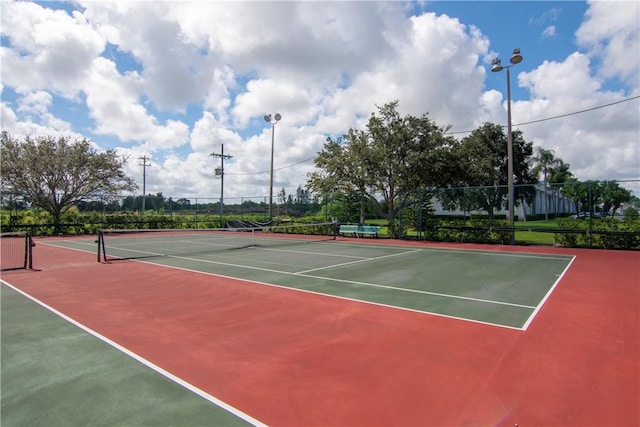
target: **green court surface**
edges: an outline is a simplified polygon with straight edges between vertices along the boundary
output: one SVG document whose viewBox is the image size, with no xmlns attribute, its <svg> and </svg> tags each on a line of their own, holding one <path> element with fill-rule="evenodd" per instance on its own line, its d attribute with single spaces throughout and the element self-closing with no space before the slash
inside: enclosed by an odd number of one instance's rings
<svg viewBox="0 0 640 427">
<path fill-rule="evenodd" d="M 198 233 L 186 234 L 175 236 L 141 236 L 126 238 L 119 237 L 108 240 L 106 251 L 113 263 L 130 262 L 116 257 L 136 257 L 141 261 L 294 289 L 354 300 L 517 329 L 526 329 L 573 260 L 572 256 L 452 249 L 376 244 L 357 244 L 344 241 L 296 241 L 271 237 L 254 239 L 241 235 L 231 238 Z M 96 239 L 51 241 L 47 243 L 85 251 L 97 251 Z"/>
<path fill-rule="evenodd" d="M 213 406 L 210 400 L 193 392 L 144 365 L 140 361 L 100 339 L 71 321 L 43 308 L 20 293 L 3 284 L 1 288 L 2 381 L 1 386 L 2 403 L 1 420 L 3 426 L 144 426 L 217 425 L 232 426 L 255 425 L 218 402 Z"/>
</svg>

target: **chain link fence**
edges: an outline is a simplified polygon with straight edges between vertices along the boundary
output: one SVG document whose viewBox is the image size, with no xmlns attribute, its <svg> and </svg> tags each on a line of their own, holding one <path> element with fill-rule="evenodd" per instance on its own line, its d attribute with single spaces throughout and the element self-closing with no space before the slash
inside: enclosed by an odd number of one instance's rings
<svg viewBox="0 0 640 427">
<path fill-rule="evenodd" d="M 508 186 L 496 186 L 449 188 L 424 188 L 404 199 L 397 218 L 399 237 L 426 240 L 489 243 L 507 243 L 516 241 L 518 233 L 540 233 L 553 235 L 552 243 L 564 246 L 612 247 L 625 249 L 636 248 L 640 245 L 639 233 L 640 225 L 638 218 L 639 200 L 630 188 L 638 188 L 639 181 L 605 181 L 571 182 L 556 184 L 514 185 L 514 218 L 508 218 Z"/>
<path fill-rule="evenodd" d="M 362 203 L 358 193 L 326 195 L 312 198 L 307 192 L 287 197 L 273 197 L 273 217 L 269 216 L 269 196 L 227 197 L 222 204 L 219 198 L 148 195 L 128 196 L 113 200 L 88 200 L 80 202 L 63 213 L 59 224 L 53 224 L 52 216 L 40 209 L 32 209 L 19 198 L 2 194 L 1 231 L 27 231 L 37 235 L 94 233 L 101 228 L 222 228 L 226 222 L 241 220 L 265 222 L 275 219 L 281 221 L 296 221 L 354 223 L 368 222 L 382 225 L 381 236 L 409 239 L 488 243 L 529 243 L 518 236 L 525 232 L 546 234 L 553 237 L 543 242 L 568 246 L 638 248 L 639 210 L 640 180 L 625 181 L 597 181 L 554 183 L 514 186 L 514 219 L 508 217 L 508 187 L 499 185 L 478 187 L 422 188 L 394 200 L 396 208 L 391 219 L 381 216 L 370 203 Z M 383 212 L 388 212 L 386 203 L 382 201 Z"/>
</svg>

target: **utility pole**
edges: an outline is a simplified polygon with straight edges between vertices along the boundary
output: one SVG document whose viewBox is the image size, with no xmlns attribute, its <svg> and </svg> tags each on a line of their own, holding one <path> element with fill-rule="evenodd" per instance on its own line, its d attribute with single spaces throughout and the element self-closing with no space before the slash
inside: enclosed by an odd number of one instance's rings
<svg viewBox="0 0 640 427">
<path fill-rule="evenodd" d="M 215 172 L 216 176 L 220 175 L 221 179 L 221 183 L 220 208 L 220 216 L 222 219 L 223 213 L 223 201 L 224 179 L 224 160 L 232 158 L 233 156 L 224 154 L 224 144 L 221 144 L 221 153 L 211 153 L 210 155 L 215 158 L 220 157 L 221 161 L 221 165 L 220 168 L 216 168 Z"/>
<path fill-rule="evenodd" d="M 146 188 L 146 167 L 150 167 L 151 165 L 152 164 L 146 162 L 149 158 L 144 155 L 142 156 L 137 159 L 142 160 L 142 164 L 139 164 L 139 166 L 143 166 L 143 189 L 142 206 L 142 210 L 141 212 L 143 216 L 145 212 Z"/>
</svg>

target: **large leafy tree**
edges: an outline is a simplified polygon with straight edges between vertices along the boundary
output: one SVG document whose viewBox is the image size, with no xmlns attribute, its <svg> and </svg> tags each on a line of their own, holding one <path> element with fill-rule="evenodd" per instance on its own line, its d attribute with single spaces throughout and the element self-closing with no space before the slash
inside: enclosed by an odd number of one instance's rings
<svg viewBox="0 0 640 427">
<path fill-rule="evenodd" d="M 80 201 L 95 197 L 100 197 L 107 200 L 117 196 L 123 191 L 130 191 L 136 188 L 134 181 L 126 176 L 123 170 L 125 160 L 120 157 L 112 150 L 98 152 L 87 139 L 72 139 L 66 136 L 55 137 L 49 136 L 25 137 L 23 141 L 13 137 L 4 130 L 1 135 L 1 184 L 3 191 L 9 191 L 20 195 L 32 205 L 48 212 L 54 217 L 56 225 L 59 225 L 62 212 Z"/>
<path fill-rule="evenodd" d="M 478 209 L 486 211 L 491 219 L 496 210 L 508 207 L 508 157 L 507 136 L 502 126 L 491 123 L 487 123 L 476 129 L 468 136 L 463 138 L 457 150 L 457 159 L 464 167 L 457 185 L 461 187 L 473 187 L 467 192 L 466 197 L 455 200 L 446 200 L 449 206 L 461 204 L 463 199 L 467 209 Z M 521 131 L 516 130 L 512 132 L 514 184 L 516 201 L 532 200 L 534 193 L 532 185 L 537 181 L 529 169 L 529 160 L 533 152 L 532 143 L 525 140 Z"/>
<path fill-rule="evenodd" d="M 359 131 L 350 129 L 348 135 L 336 139 L 328 138 L 323 149 L 315 158 L 315 165 L 317 170 L 309 174 L 309 179 L 307 185 L 312 191 L 334 199 L 341 199 L 338 195 L 349 194 L 359 194 L 360 206 L 360 222 L 364 222 L 366 180 L 365 171 L 363 165 L 359 160 L 360 148 L 364 135 Z"/>
<path fill-rule="evenodd" d="M 633 194 L 628 190 L 620 186 L 618 182 L 614 181 L 590 181 L 580 182 L 574 179 L 570 179 L 565 185 L 562 190 L 563 194 L 575 201 L 578 216 L 582 212 L 586 212 L 595 213 L 596 207 L 601 205 L 603 213 L 614 215 L 616 211 L 623 203 L 627 203 L 633 200 Z"/>
<path fill-rule="evenodd" d="M 365 199 L 375 209 L 378 214 L 388 220 L 392 236 L 396 233 L 395 222 L 398 212 L 409 197 L 416 194 L 421 186 L 442 186 L 447 184 L 455 171 L 452 150 L 456 140 L 445 135 L 446 129 L 437 126 L 426 114 L 421 117 L 401 116 L 397 110 L 399 102 L 395 101 L 378 108 L 378 112 L 372 114 L 365 130 L 350 129 L 345 137 L 334 139 L 329 138 L 323 149 L 314 160 L 318 171 L 309 174 L 308 186 L 314 191 L 327 192 L 343 191 L 360 193 L 361 197 L 361 221 L 363 221 Z"/>
<path fill-rule="evenodd" d="M 574 178 L 573 178 L 566 182 L 562 189 L 562 192 L 565 196 L 574 201 L 576 209 L 576 213 L 578 216 L 582 212 L 587 212 L 594 213 L 596 204 L 597 205 L 601 197 L 601 187 L 598 181 L 590 181 L 592 180 L 581 182 Z"/>
<path fill-rule="evenodd" d="M 628 190 L 621 187 L 616 181 L 601 181 L 601 191 L 603 207 L 603 212 L 606 214 L 610 213 L 612 217 L 623 203 L 627 203 L 632 200 L 633 194 Z"/>
</svg>

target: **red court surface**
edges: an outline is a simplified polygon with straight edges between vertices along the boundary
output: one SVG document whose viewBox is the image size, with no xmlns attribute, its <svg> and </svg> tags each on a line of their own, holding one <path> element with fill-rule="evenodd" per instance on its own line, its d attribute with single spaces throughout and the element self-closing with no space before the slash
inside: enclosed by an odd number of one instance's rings
<svg viewBox="0 0 640 427">
<path fill-rule="evenodd" d="M 573 249 L 489 246 L 481 249 L 577 255 L 576 259 L 526 332 L 363 303 L 228 278 L 131 261 L 97 264 L 95 255 L 48 246 L 39 239 L 33 266 L 39 270 L 3 273 L 3 280 L 197 387 L 265 423 L 277 426 L 640 426 L 640 252 Z M 473 245 L 456 245 L 471 250 Z M 434 247 L 426 243 L 413 244 Z"/>
</svg>

